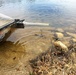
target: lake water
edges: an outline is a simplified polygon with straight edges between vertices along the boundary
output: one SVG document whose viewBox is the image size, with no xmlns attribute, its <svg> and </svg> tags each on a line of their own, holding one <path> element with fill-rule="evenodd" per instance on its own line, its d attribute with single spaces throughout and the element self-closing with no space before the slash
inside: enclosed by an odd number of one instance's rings
<svg viewBox="0 0 76 75">
<path fill-rule="evenodd" d="M 67 28 L 62 31 L 61 29 L 59 30 L 63 32 L 65 30 L 66 30 L 70 31 L 70 29 L 73 30 L 70 32 L 72 32 L 76 33 L 76 25 L 75 27 L 76 23 L 76 0 L 0 0 L 0 13 L 7 15 L 15 19 L 25 19 L 25 21 L 30 22 L 38 22 L 49 23 L 50 25 L 50 27 L 55 27 L 60 28 L 60 27 L 62 28 L 66 27 Z M 45 47 L 49 45 L 48 43 L 50 39 L 51 35 L 49 27 L 47 29 L 45 28 L 37 28 L 31 27 L 27 28 L 27 27 L 24 29 L 18 29 L 13 32 L 5 42 L 6 43 L 0 43 L 0 65 L 3 66 L 5 65 L 3 64 L 10 65 L 15 64 L 22 55 L 27 54 L 29 55 L 27 56 L 28 58 L 30 54 L 36 54 L 37 56 L 37 51 L 44 49 L 46 49 L 49 47 Z M 46 38 L 42 38 L 41 36 L 43 35 L 47 37 Z M 53 29 L 57 30 L 55 28 Z M 71 35 L 76 35 L 74 34 L 73 34 Z"/>
<path fill-rule="evenodd" d="M 60 26 L 62 26 L 60 27 L 69 25 L 74 24 L 76 24 L 76 1 L 74 0 L 43 0 L 45 1 L 41 0 L 0 0 L 0 13 L 2 13 L 14 18 L 16 18 L 25 19 L 26 21 L 37 22 L 45 22 L 50 23 L 51 26 L 55 26 L 56 27 Z"/>
</svg>

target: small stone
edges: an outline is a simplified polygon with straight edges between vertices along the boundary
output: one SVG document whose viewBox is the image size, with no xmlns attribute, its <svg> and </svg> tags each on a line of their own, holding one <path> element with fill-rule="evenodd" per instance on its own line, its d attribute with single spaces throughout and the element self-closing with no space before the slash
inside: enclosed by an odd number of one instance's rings
<svg viewBox="0 0 76 75">
<path fill-rule="evenodd" d="M 59 38 L 63 38 L 64 36 L 62 33 L 58 32 L 56 32 L 56 36 Z"/>
<path fill-rule="evenodd" d="M 55 46 L 59 47 L 66 52 L 67 50 L 68 52 L 68 47 L 60 41 L 55 41 L 54 44 Z"/>
</svg>

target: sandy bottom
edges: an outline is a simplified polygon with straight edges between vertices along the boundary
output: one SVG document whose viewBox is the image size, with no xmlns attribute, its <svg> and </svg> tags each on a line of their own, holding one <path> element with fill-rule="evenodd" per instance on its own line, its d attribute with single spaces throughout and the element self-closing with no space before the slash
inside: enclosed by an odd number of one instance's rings
<svg viewBox="0 0 76 75">
<path fill-rule="evenodd" d="M 61 28 L 59 28 L 55 29 L 57 28 L 45 27 L 27 27 L 24 29 L 18 29 L 12 33 L 10 37 L 3 43 L 0 44 L 0 75 L 75 75 L 76 71 L 76 42 L 75 43 L 76 37 L 75 31 L 76 27 L 74 25 L 73 28 L 68 27 L 70 28 L 68 29 L 67 27 L 63 29 Z M 56 37 L 55 38 L 55 33 L 57 33 L 57 32 L 62 34 L 63 35 L 58 35 L 58 39 L 68 47 L 68 51 L 66 52 L 62 51 L 62 49 L 58 47 L 55 47 L 52 42 L 55 41 Z"/>
</svg>

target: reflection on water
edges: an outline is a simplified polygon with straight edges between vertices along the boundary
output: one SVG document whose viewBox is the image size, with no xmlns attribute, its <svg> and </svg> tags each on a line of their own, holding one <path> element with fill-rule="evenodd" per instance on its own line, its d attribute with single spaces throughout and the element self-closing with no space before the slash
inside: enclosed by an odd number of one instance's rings
<svg viewBox="0 0 76 75">
<path fill-rule="evenodd" d="M 74 24 L 76 24 L 76 7 L 75 9 L 76 5 L 76 1 L 70 0 L 43 0 L 45 1 L 41 0 L 3 0 L 1 1 L 0 2 L 0 7 L 1 5 L 0 10 L 0 12 L 4 14 L 8 15 L 14 18 L 20 18 L 24 19 L 23 18 L 27 21 L 36 22 L 46 22 L 50 23 L 51 26 L 55 26 L 57 27 L 62 26 L 60 27 Z"/>
</svg>

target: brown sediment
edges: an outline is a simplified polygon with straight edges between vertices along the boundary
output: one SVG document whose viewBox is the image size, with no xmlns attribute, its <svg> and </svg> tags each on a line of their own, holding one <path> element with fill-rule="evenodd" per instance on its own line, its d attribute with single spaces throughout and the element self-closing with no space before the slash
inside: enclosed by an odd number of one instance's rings
<svg viewBox="0 0 76 75">
<path fill-rule="evenodd" d="M 42 54 L 35 59 L 29 62 L 31 62 L 31 65 L 33 69 L 33 75 L 76 75 L 76 44 L 73 44 L 68 47 L 69 51 L 65 52 L 62 51 L 61 48 L 58 47 L 58 48 L 54 46 L 51 47 L 53 48 L 51 48 L 46 52 Z"/>
<path fill-rule="evenodd" d="M 75 71 L 76 67 L 76 45 L 75 38 L 70 36 L 65 32 L 68 32 L 61 29 L 56 30 L 55 28 L 45 27 L 27 27 L 24 29 L 20 29 L 15 31 L 8 39 L 5 43 L 0 45 L 0 59 L 1 57 L 0 62 L 1 60 L 0 64 L 1 64 L 0 70 L 1 68 L 0 73 L 2 75 L 30 75 L 28 74 L 33 75 L 60 75 L 58 74 L 63 75 L 75 75 L 76 69 Z M 63 35 L 63 38 L 61 35 L 57 34 L 56 33 L 57 32 Z M 9 42 L 8 40 L 12 40 L 14 42 Z M 54 33 L 55 34 L 57 35 L 55 37 Z M 75 40 L 72 40 L 73 39 Z M 58 42 L 59 41 L 61 42 Z M 4 62 L 5 61 L 7 62 Z"/>
<path fill-rule="evenodd" d="M 21 57 L 22 56 L 23 56 L 25 52 L 24 53 L 24 48 L 20 45 L 22 44 L 13 44 L 15 43 L 8 41 L 4 41 L 6 42 L 1 42 L 0 45 L 0 69 L 3 68 L 11 68 L 15 66 L 15 64 L 16 66 L 18 62 Z"/>
</svg>

